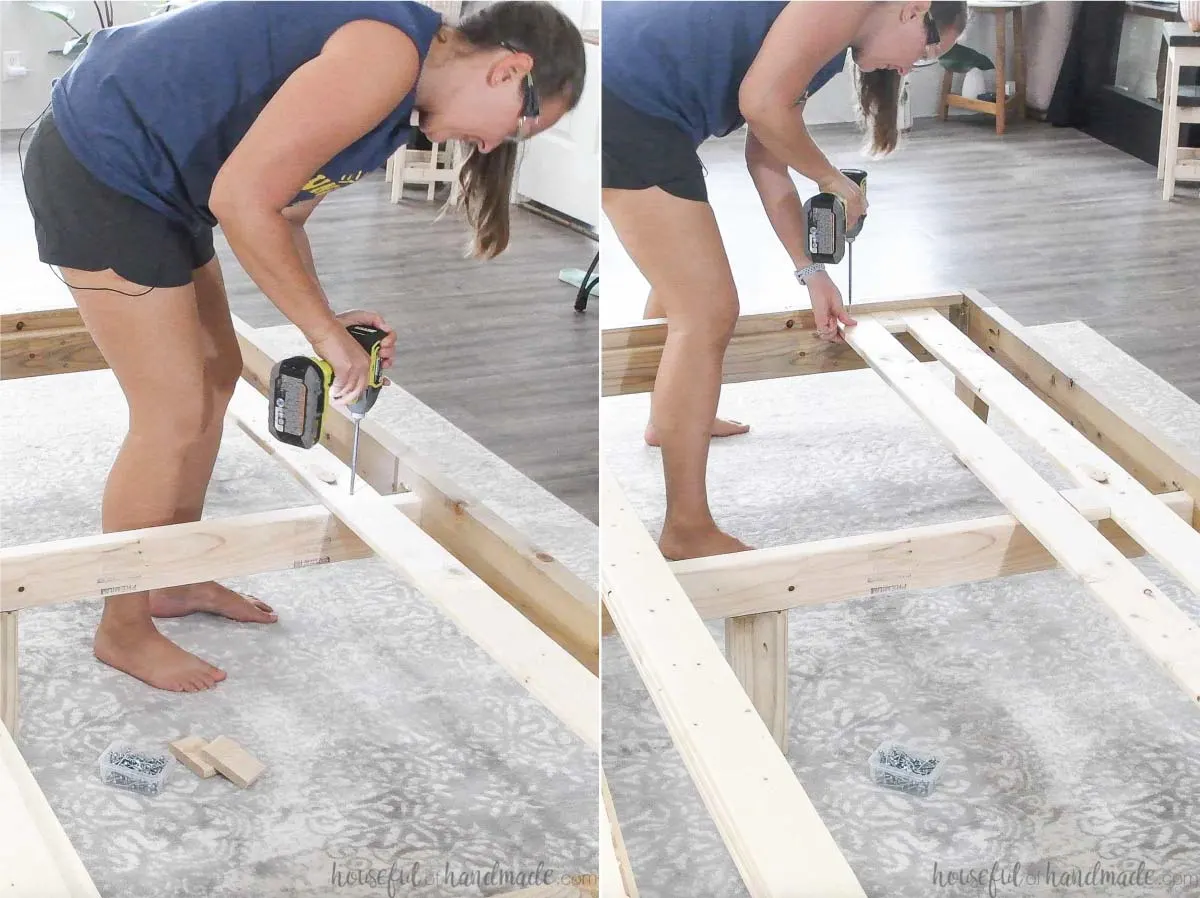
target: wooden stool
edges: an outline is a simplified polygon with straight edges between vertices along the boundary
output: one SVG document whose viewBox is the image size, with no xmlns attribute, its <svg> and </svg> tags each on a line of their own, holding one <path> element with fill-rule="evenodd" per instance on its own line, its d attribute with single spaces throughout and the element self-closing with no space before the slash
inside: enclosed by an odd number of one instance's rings
<svg viewBox="0 0 1200 898">
<path fill-rule="evenodd" d="M 404 186 L 410 182 L 428 184 L 427 201 L 433 201 L 438 183 L 450 183 L 450 205 L 457 204 L 460 191 L 458 180 L 458 172 L 465 159 L 465 154 L 460 141 L 450 141 L 445 147 L 434 142 L 430 150 L 415 150 L 404 147 L 399 148 L 387 162 L 385 179 L 391 182 L 390 198 L 392 203 L 399 203 L 403 195 Z M 418 113 L 414 110 L 412 114 L 411 123 L 415 130 L 418 125 Z"/>
<path fill-rule="evenodd" d="M 1164 22 L 1162 28 L 1168 51 L 1166 81 L 1163 98 L 1163 113 L 1157 176 L 1163 183 L 1162 199 L 1169 202 L 1174 194 L 1176 179 L 1200 181 L 1200 149 L 1180 146 L 1180 125 L 1187 123 L 1200 124 L 1200 94 L 1195 87 L 1180 91 L 1180 72 L 1184 66 L 1200 66 L 1200 33 L 1193 32 L 1186 23 Z"/>
<path fill-rule="evenodd" d="M 1023 7 L 1034 4 L 1029 0 L 1013 0 L 1013 2 L 970 3 L 971 10 L 978 14 L 994 16 L 996 36 L 995 69 L 996 81 L 995 102 L 963 97 L 951 92 L 953 73 L 948 70 L 944 72 L 939 105 L 939 118 L 945 122 L 951 106 L 989 114 L 995 117 L 997 135 L 1004 135 L 1010 105 L 1016 105 L 1014 110 L 1018 118 L 1025 118 L 1026 78 L 1023 37 Z M 1006 70 L 1007 18 L 1011 13 L 1013 21 L 1015 92 L 1011 99 L 1006 97 L 1007 74 Z"/>
</svg>

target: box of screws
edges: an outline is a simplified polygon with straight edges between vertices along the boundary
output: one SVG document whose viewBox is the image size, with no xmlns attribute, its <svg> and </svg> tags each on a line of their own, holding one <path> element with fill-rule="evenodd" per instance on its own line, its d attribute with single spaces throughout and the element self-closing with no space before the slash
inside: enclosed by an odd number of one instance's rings
<svg viewBox="0 0 1200 898">
<path fill-rule="evenodd" d="M 869 761 L 872 777 L 877 784 L 918 796 L 928 796 L 942 776 L 945 760 L 927 753 L 913 751 L 893 742 L 883 742 L 871 755 Z"/>
<path fill-rule="evenodd" d="M 101 780 L 105 784 L 150 796 L 158 795 L 164 788 L 176 764 L 175 760 L 167 750 L 151 749 L 120 741 L 109 745 L 96 762 L 97 772 Z"/>
</svg>

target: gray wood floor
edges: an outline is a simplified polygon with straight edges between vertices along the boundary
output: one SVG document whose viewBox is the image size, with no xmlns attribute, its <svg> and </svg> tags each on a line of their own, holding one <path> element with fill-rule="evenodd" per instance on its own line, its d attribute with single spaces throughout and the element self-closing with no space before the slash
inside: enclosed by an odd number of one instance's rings
<svg viewBox="0 0 1200 898">
<path fill-rule="evenodd" d="M 586 268 L 596 249 L 596 242 L 516 207 L 513 211 L 513 236 L 509 250 L 488 264 L 463 259 L 466 225 L 450 216 L 436 222 L 440 201 L 425 203 L 423 191 L 410 190 L 401 204 L 387 202 L 388 186 L 380 173 L 326 197 L 307 225 L 319 274 L 335 309 L 368 308 L 381 312 L 400 331 L 399 350 L 392 378 L 467 434 L 593 521 L 597 520 L 598 421 L 596 404 L 598 377 L 597 304 L 581 315 L 572 310 L 575 289 L 556 280 L 561 268 Z M 5 132 L 0 147 L 4 264 L 40 265 L 32 254 L 31 226 L 22 194 L 16 155 L 17 132 Z M 285 324 L 285 319 L 252 284 L 218 234 L 218 246 L 233 311 L 257 327 Z M 20 298 L 5 290 L 4 308 L 20 306 Z"/>
<path fill-rule="evenodd" d="M 1153 168 L 1077 131 L 1033 122 L 1019 123 L 1000 138 L 984 122 L 920 120 L 902 150 L 884 161 L 862 158 L 855 129 L 840 125 L 814 127 L 815 138 L 836 165 L 868 169 L 871 212 L 855 248 L 855 292 L 858 299 L 956 287 L 974 287 L 1027 326 L 1080 319 L 1195 400 L 1200 401 L 1200 200 L 1195 185 L 1179 187 L 1172 203 L 1163 202 Z M 709 187 L 742 294 L 743 309 L 787 306 L 762 272 L 782 268 L 784 282 L 790 269 L 785 256 L 773 266 L 776 245 L 745 173 L 741 136 L 706 143 L 702 154 L 709 173 Z M 609 295 L 614 294 L 616 260 L 606 255 Z M 845 259 L 835 276 L 845 289 Z M 802 291 L 787 296 L 807 302 Z"/>
</svg>

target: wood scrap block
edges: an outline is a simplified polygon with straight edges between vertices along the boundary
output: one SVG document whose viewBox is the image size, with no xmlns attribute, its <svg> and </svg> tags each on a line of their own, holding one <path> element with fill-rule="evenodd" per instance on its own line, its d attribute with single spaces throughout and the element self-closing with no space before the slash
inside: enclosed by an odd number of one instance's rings
<svg viewBox="0 0 1200 898">
<path fill-rule="evenodd" d="M 201 756 L 200 750 L 208 745 L 208 740 L 201 736 L 192 735 L 182 738 L 169 743 L 169 750 L 177 760 L 197 775 L 203 778 L 213 777 L 217 772 L 215 767 Z"/>
<path fill-rule="evenodd" d="M 266 769 L 264 765 L 236 742 L 224 736 L 219 737 L 199 750 L 200 756 L 224 776 L 242 788 L 248 788 Z"/>
</svg>

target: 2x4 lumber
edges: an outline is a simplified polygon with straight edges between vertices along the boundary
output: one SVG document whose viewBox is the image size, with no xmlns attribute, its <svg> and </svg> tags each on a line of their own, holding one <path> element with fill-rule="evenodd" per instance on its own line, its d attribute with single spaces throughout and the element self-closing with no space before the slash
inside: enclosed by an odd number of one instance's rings
<svg viewBox="0 0 1200 898">
<path fill-rule="evenodd" d="M 723 383 L 732 383 L 858 369 L 866 365 L 844 345 L 830 343 L 817 337 L 811 309 L 794 309 L 739 317 L 724 358 Z M 602 392 L 604 396 L 652 391 L 667 332 L 666 320 L 654 319 L 626 327 L 602 330 Z M 930 307 L 949 313 L 962 303 L 962 294 L 946 293 L 859 304 L 850 309 L 852 316 Z M 919 346 L 905 337 L 901 339 L 920 353 Z"/>
<path fill-rule="evenodd" d="M 615 806 L 605 776 L 601 772 L 600 831 L 600 878 L 601 898 L 639 898 L 638 890 L 615 810 Z"/>
<path fill-rule="evenodd" d="M 0 549 L 0 612 L 268 572 L 371 557 L 374 553 L 357 535 L 322 504 L 180 524 L 116 532 Z M 385 500 L 414 521 L 420 518 L 420 500 L 411 493 L 386 496 Z"/>
<path fill-rule="evenodd" d="M 788 745 L 787 679 L 788 675 L 788 624 L 786 611 L 772 611 L 727 618 L 725 624 L 726 653 L 730 666 L 782 752 L 786 753 Z"/>
<path fill-rule="evenodd" d="M 364 476 L 363 459 L 373 459 L 373 474 L 363 478 L 379 492 L 392 492 L 402 484 L 422 500 L 421 527 L 492 588 L 596 675 L 599 670 L 599 602 L 596 589 L 581 580 L 549 553 L 536 546 L 492 510 L 446 477 L 430 462 L 415 453 L 378 422 L 368 418 L 363 421 L 360 446 L 360 476 Z M 243 378 L 265 395 L 269 374 L 275 360 L 256 331 L 235 317 L 234 321 L 243 353 Z M 353 439 L 353 423 L 339 408 L 331 407 L 332 414 L 326 415 L 324 447 L 348 463 Z"/>
<path fill-rule="evenodd" d="M 672 562 L 670 566 L 703 619 L 719 619 L 876 596 L 903 590 L 947 587 L 994 578 L 1050 570 L 1059 563 L 1015 517 L 1005 514 L 983 518 L 929 525 Z M 1108 507 L 1092 489 L 1071 489 L 1061 493 L 1088 522 L 1099 522 L 1099 532 L 1127 557 L 1143 556 L 1144 549 L 1108 518 Z M 1184 519 L 1191 513 L 1192 500 L 1186 493 L 1178 492 L 1155 497 L 1172 513 Z"/>
<path fill-rule="evenodd" d="M 1036 348 L 1026 329 L 976 291 L 966 290 L 964 307 L 968 333 L 972 340 L 1129 473 L 1155 494 L 1183 490 L 1193 497 L 1192 527 L 1200 530 L 1200 454 L 1181 445 L 1163 432 L 1156 424 L 1114 397 L 1084 374 L 1068 370 L 1060 363 L 1050 361 Z"/>
<path fill-rule="evenodd" d="M 589 746 L 599 750 L 599 679 L 588 670 L 366 483 L 360 481 L 353 496 L 348 491 L 348 470 L 335 465 L 324 447 L 301 450 L 272 439 L 266 425 L 267 403 L 247 385 L 239 383 L 227 415 L 375 551 L 436 606 L 482 649 Z M 312 472 L 314 463 L 320 469 L 341 469 L 334 484 L 325 483 Z"/>
<path fill-rule="evenodd" d="M 1200 701 L 1200 629 L 1001 439 L 960 403 L 945 400 L 949 393 L 923 369 L 922 364 L 876 322 L 860 316 L 858 325 L 845 331 L 846 340 L 920 416 L 924 418 L 976 476 L 1043 545 L 1065 569 L 1086 585 L 1147 653 L 1184 689 L 1193 701 Z"/>
<path fill-rule="evenodd" d="M 83 324 L 76 307 L 0 315 L 0 379 L 7 379 L 105 369 L 108 365 Z"/>
<path fill-rule="evenodd" d="M 983 421 L 987 422 L 989 414 L 989 406 L 972 391 L 969 385 L 960 380 L 955 381 L 955 396 L 971 409 L 973 413 Z"/>
<path fill-rule="evenodd" d="M 16 733 L 18 724 L 18 614 L 14 611 L 9 612 L 0 612 L 0 723 L 12 733 Z"/>
<path fill-rule="evenodd" d="M 100 894 L 68 839 L 6 727 L 0 723 L 0 895 L 16 898 L 100 898 Z"/>
<path fill-rule="evenodd" d="M 958 378 L 968 382 L 974 394 L 1005 415 L 1023 433 L 1036 442 L 1079 485 L 1094 485 L 1110 504 L 1110 517 L 1195 593 L 1200 597 L 1200 535 L 1161 504 L 1146 488 L 1076 430 L 1018 380 L 989 357 L 937 312 L 920 312 L 906 316 L 910 332 Z"/>
<path fill-rule="evenodd" d="M 862 887 L 705 626 L 612 475 L 602 465 L 600 481 L 603 597 L 628 651 L 744 881 L 752 898 L 866 898 Z"/>
</svg>

